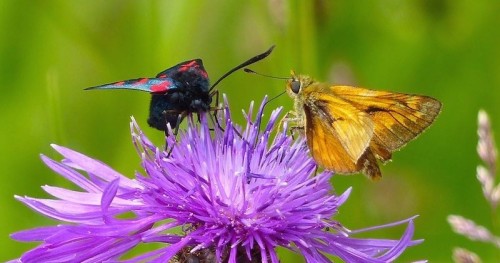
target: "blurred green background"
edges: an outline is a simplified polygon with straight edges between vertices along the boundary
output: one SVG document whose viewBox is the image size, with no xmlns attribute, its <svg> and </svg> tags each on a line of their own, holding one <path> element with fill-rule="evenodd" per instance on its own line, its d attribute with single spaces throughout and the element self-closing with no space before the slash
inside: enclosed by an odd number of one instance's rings
<svg viewBox="0 0 500 263">
<path fill-rule="evenodd" d="M 161 133 L 147 127 L 146 120 L 149 98 L 147 93 L 127 91 L 82 91 L 86 87 L 131 78 L 151 76 L 183 60 L 201 57 L 213 81 L 234 66 L 276 44 L 276 49 L 270 57 L 251 67 L 259 72 L 286 77 L 291 69 L 314 76 L 317 80 L 409 93 L 425 94 L 442 100 L 444 108 L 434 125 L 417 140 L 395 154 L 392 163 L 382 167 L 384 178 L 376 184 L 362 176 L 335 177 L 332 182 L 339 192 L 353 185 L 352 196 L 341 209 L 338 218 L 346 226 L 353 229 L 391 222 L 418 214 L 415 237 L 426 239 L 423 244 L 406 251 L 400 262 L 427 258 L 434 262 L 450 262 L 452 247 L 461 246 L 476 252 L 488 263 L 498 260 L 499 253 L 489 244 L 475 243 L 453 233 L 446 220 L 447 214 L 462 214 L 491 229 L 495 223 L 475 177 L 476 166 L 479 162 L 475 149 L 477 141 L 476 128 L 478 110 L 483 107 L 492 116 L 493 127 L 500 131 L 500 0 L 455 0 L 279 1 L 117 1 L 50 1 L 2 0 L 0 4 L 0 77 L 1 82 L 0 111 L 2 121 L 0 139 L 2 180 L 0 195 L 1 220 L 0 237 L 0 261 L 14 258 L 35 245 L 13 242 L 8 235 L 15 231 L 54 223 L 30 210 L 13 199 L 14 194 L 45 197 L 40 185 L 70 186 L 67 182 L 44 166 L 38 157 L 40 153 L 60 159 L 48 145 L 54 143 L 66 146 L 103 161 L 130 177 L 141 168 L 129 135 L 129 116 L 134 115 L 146 133 L 158 144 L 162 143 Z M 260 102 L 265 94 L 273 96 L 283 91 L 285 82 L 246 74 L 240 71 L 232 75 L 219 85 L 219 91 L 228 94 L 235 116 L 253 100 Z M 378 237 L 399 238 L 404 228 L 396 228 L 369 234 Z M 291 109 L 293 103 L 285 94 L 270 105 Z M 295 262 L 299 257 L 289 256 L 282 262 Z"/>
</svg>

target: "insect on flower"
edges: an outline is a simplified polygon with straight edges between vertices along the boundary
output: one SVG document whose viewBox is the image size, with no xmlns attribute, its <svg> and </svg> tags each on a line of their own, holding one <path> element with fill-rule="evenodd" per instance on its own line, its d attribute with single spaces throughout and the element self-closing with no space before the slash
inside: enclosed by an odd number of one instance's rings
<svg viewBox="0 0 500 263">
<path fill-rule="evenodd" d="M 431 125 L 441 109 L 441 103 L 436 99 L 426 96 L 370 90 L 362 88 L 347 86 L 336 86 L 315 81 L 311 77 L 304 75 L 296 75 L 292 70 L 292 77 L 287 81 L 286 92 L 294 99 L 295 117 L 288 119 L 296 122 L 298 128 L 304 130 L 308 146 L 316 162 L 326 169 L 341 174 L 363 173 L 372 179 L 380 179 L 381 173 L 377 159 L 384 163 L 390 160 L 393 152 L 400 149 Z"/>
<path fill-rule="evenodd" d="M 208 74 L 205 70 L 201 59 L 195 59 L 182 62 L 157 74 L 155 78 L 139 78 L 116 82 L 88 88 L 85 90 L 98 89 L 126 89 L 150 92 L 152 96 L 150 101 L 149 116 L 147 121 L 150 126 L 159 130 L 167 132 L 167 122 L 177 135 L 177 130 L 180 123 L 184 117 L 192 113 L 206 112 L 212 110 L 217 110 L 218 100 L 218 90 L 214 89 L 217 84 L 232 73 L 244 67 L 259 61 L 267 57 L 273 51 L 274 45 L 265 52 L 253 57 L 232 69 L 222 76 L 211 87 L 209 84 Z M 211 104 L 214 96 L 216 99 L 216 106 L 212 108 Z"/>
</svg>

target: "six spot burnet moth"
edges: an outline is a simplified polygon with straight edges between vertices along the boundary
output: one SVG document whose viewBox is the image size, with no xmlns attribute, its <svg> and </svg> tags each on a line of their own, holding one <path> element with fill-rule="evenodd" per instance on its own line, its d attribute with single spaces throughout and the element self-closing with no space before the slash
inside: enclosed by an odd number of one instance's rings
<svg viewBox="0 0 500 263">
<path fill-rule="evenodd" d="M 242 68 L 266 58 L 273 51 L 274 45 L 265 52 L 253 57 L 229 71 L 221 77 L 211 86 L 209 86 L 208 74 L 205 70 L 201 59 L 196 59 L 187 61 L 180 63 L 157 74 L 156 78 L 144 78 L 132 79 L 88 88 L 85 90 L 96 89 L 129 89 L 150 92 L 152 96 L 150 103 L 149 116 L 147 121 L 150 126 L 167 133 L 167 122 L 175 132 L 183 118 L 189 114 L 194 113 L 206 112 L 217 107 L 211 108 L 212 100 L 214 96 L 218 101 L 218 91 L 214 89 L 217 84 L 232 73 Z"/>
</svg>

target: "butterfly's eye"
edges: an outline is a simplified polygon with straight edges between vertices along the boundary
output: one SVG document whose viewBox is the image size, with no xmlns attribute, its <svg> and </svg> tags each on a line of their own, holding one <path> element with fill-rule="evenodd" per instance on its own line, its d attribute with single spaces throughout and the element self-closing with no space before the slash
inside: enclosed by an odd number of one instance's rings
<svg viewBox="0 0 500 263">
<path fill-rule="evenodd" d="M 299 93 L 301 85 L 300 81 L 294 79 L 293 81 L 292 79 L 290 86 L 291 86 L 291 90 L 296 94 Z"/>
</svg>

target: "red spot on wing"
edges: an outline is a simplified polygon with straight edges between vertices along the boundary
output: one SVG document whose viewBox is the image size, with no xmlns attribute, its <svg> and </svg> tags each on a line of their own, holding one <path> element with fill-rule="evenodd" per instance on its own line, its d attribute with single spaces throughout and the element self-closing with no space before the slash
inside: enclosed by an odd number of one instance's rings
<svg viewBox="0 0 500 263">
<path fill-rule="evenodd" d="M 204 70 L 200 70 L 199 65 L 198 65 L 196 60 L 194 60 L 192 61 L 181 66 L 180 65 L 179 72 L 183 72 L 188 70 L 192 68 L 196 69 L 198 73 L 202 75 L 204 78 L 208 78 L 208 75 L 206 71 Z"/>
<path fill-rule="evenodd" d="M 147 83 L 149 79 L 147 78 L 143 78 L 139 80 L 138 79 L 137 84 L 146 84 Z"/>
<path fill-rule="evenodd" d="M 151 92 L 154 93 L 163 93 L 168 91 L 170 86 L 171 86 L 171 82 L 169 81 L 163 81 L 162 83 L 156 84 L 151 86 Z"/>
<path fill-rule="evenodd" d="M 181 72 L 186 71 L 190 68 L 194 67 L 198 67 L 198 65 L 196 65 L 196 61 L 194 60 L 190 62 L 180 66 L 179 71 Z"/>
<path fill-rule="evenodd" d="M 165 78 L 168 76 L 165 74 L 161 74 L 163 75 L 159 75 L 158 78 Z"/>
<path fill-rule="evenodd" d="M 182 65 L 182 67 L 192 67 L 196 65 L 196 61 L 194 60 L 186 64 Z"/>
<path fill-rule="evenodd" d="M 125 81 L 119 81 L 121 82 L 116 82 L 115 85 L 120 86 L 124 85 L 125 83 Z"/>
<path fill-rule="evenodd" d="M 206 71 L 202 70 L 201 73 L 203 76 L 203 77 L 208 78 L 208 75 Z"/>
</svg>

